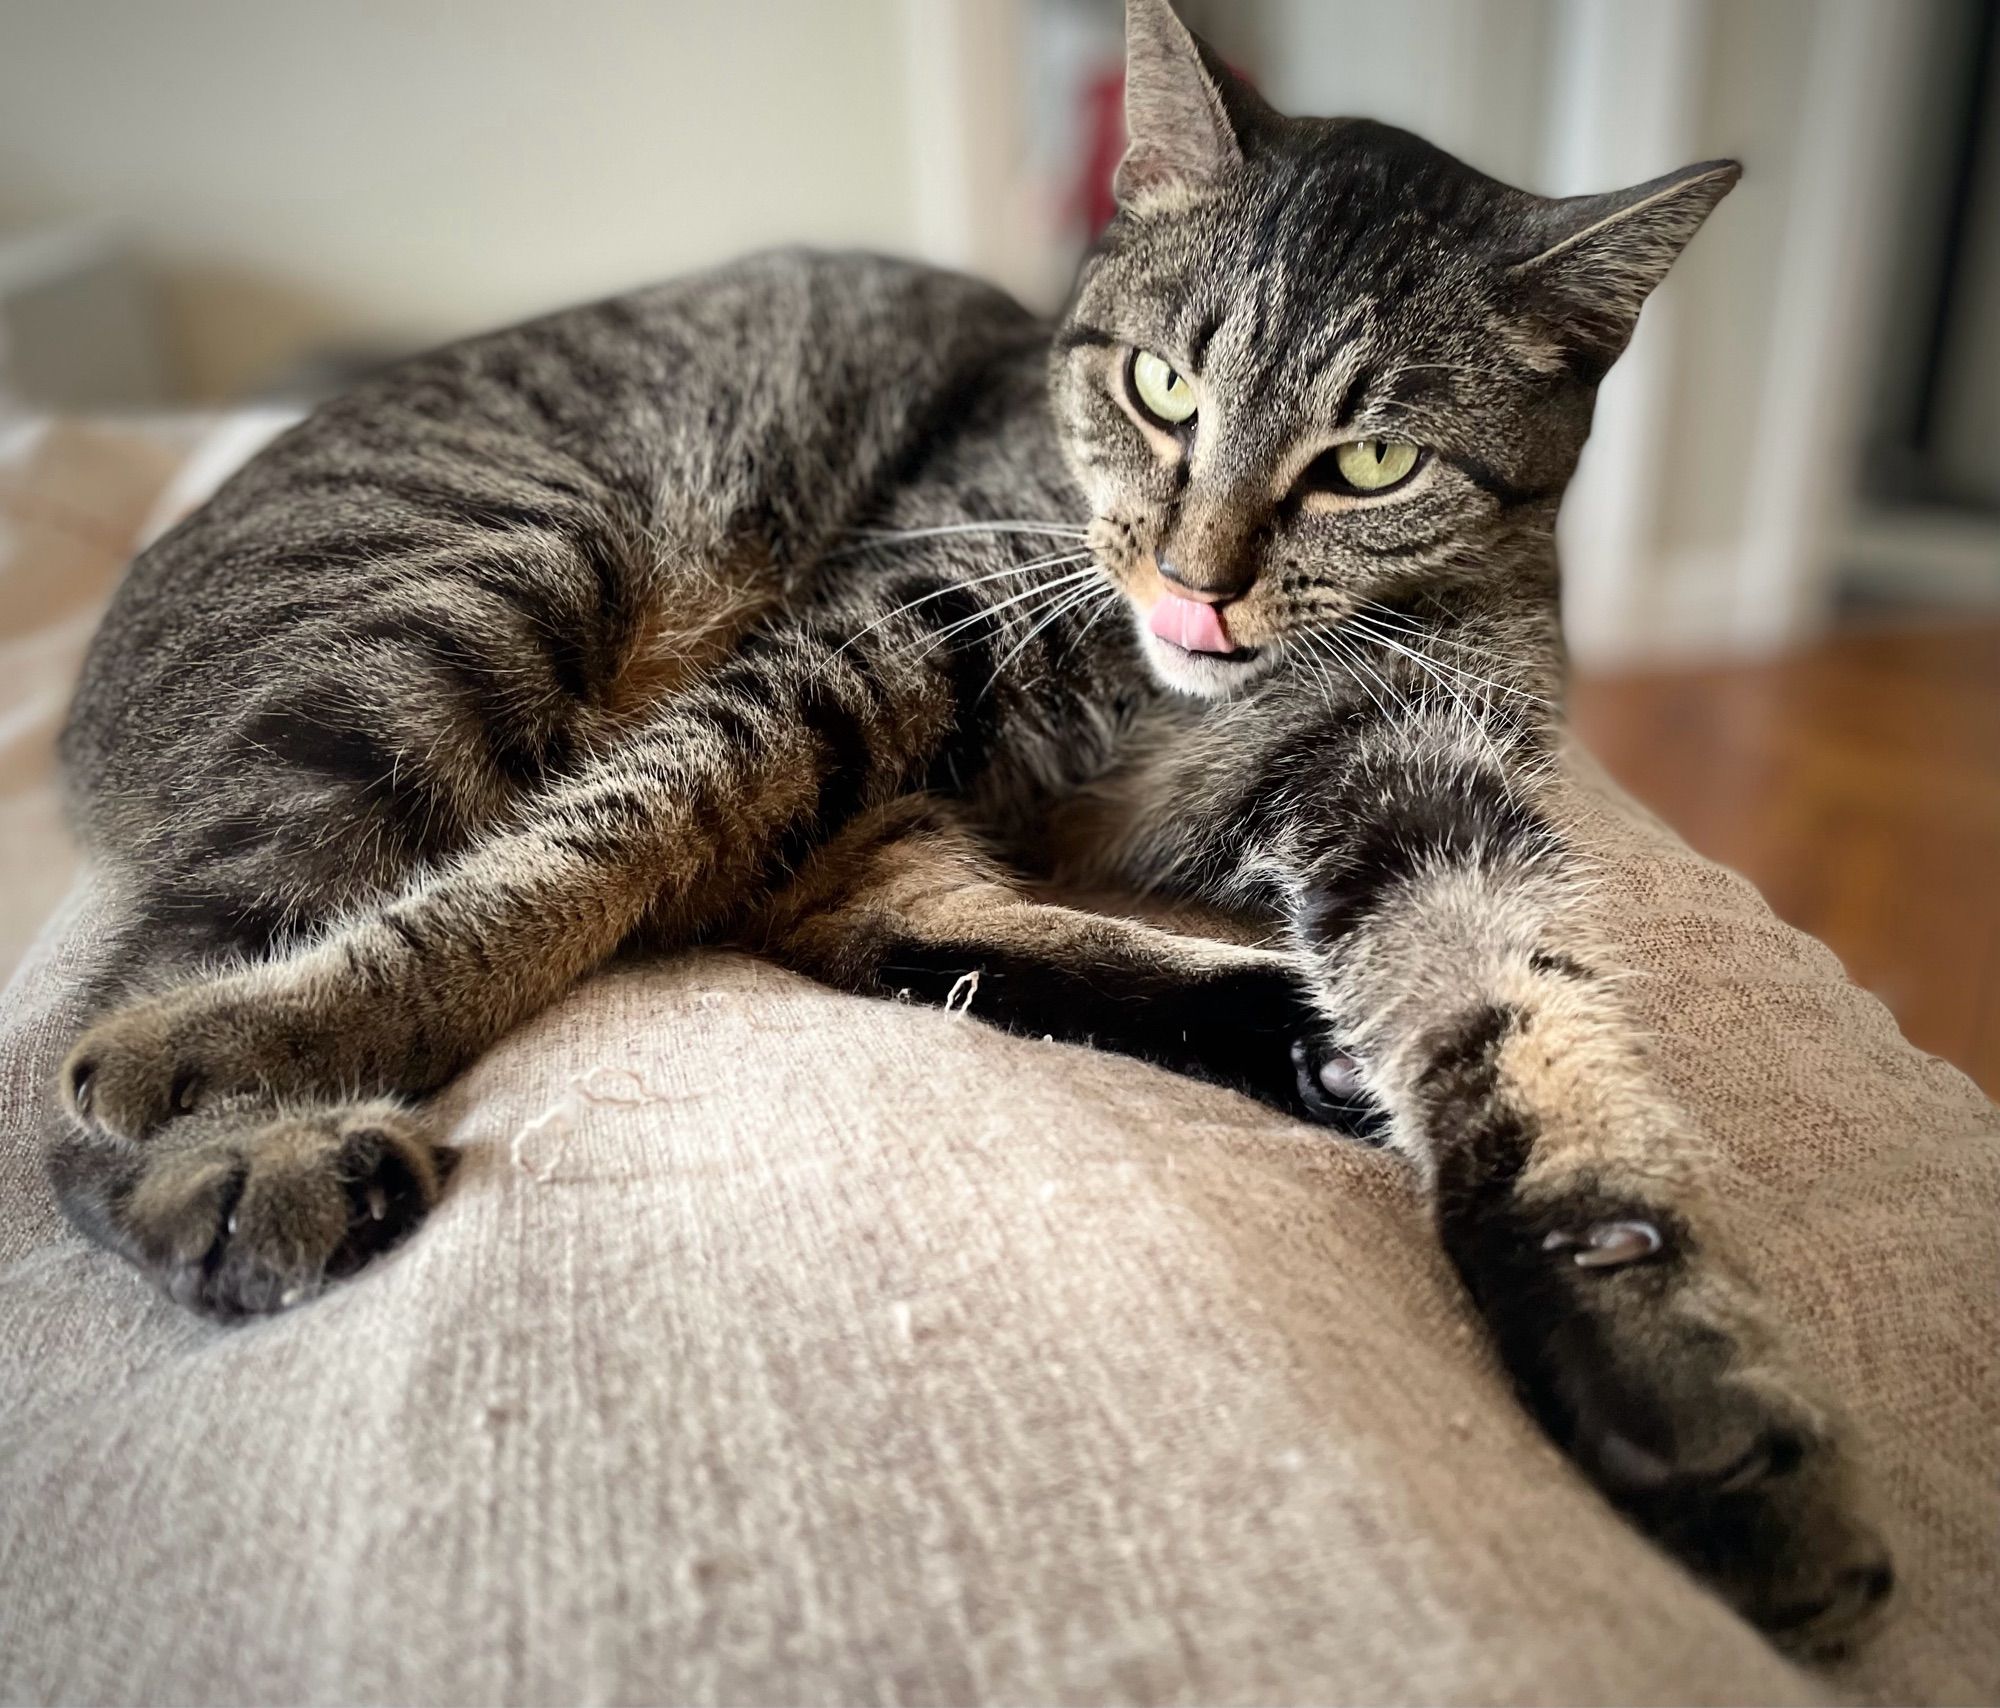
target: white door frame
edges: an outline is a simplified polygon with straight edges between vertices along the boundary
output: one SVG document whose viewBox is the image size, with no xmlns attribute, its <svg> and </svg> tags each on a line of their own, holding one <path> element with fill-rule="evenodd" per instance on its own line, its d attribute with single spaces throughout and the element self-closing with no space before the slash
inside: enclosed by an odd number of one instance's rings
<svg viewBox="0 0 2000 1708">
<path fill-rule="evenodd" d="M 1616 664 L 1678 655 L 1766 654 L 1813 638 L 1831 618 L 1835 543 L 1852 500 L 1889 273 L 1886 241 L 1909 153 L 1931 7 L 1871 0 L 1817 0 L 1811 9 L 1805 78 L 1778 276 L 1749 283 L 1772 294 L 1774 329 L 1742 443 L 1757 461 L 1739 526 L 1724 548 L 1676 553 L 1662 547 L 1662 479 L 1675 373 L 1683 354 L 1679 307 L 1670 291 L 1648 307 L 1632 347 L 1604 384 L 1591 443 L 1562 518 L 1567 634 L 1581 663 Z M 1559 59 L 1552 103 L 1548 187 L 1566 194 L 1635 181 L 1697 158 L 1715 0 L 1555 0 Z"/>
</svg>

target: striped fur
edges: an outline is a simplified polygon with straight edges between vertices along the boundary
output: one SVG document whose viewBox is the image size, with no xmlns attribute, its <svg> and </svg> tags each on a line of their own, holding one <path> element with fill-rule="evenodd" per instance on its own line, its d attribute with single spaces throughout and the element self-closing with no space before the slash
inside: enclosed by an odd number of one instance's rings
<svg viewBox="0 0 2000 1708">
<path fill-rule="evenodd" d="M 450 1175 L 420 1100 L 622 947 L 746 943 L 843 989 L 945 1001 L 975 973 L 983 1018 L 1110 1047 L 1385 1137 L 1430 1183 L 1441 1237 L 1535 1413 L 1618 1503 L 1765 1623 L 1807 1649 L 1849 1638 L 1883 1598 L 1889 1569 L 1857 1506 L 1836 1420 L 1793 1369 L 1707 1217 L 1698 1142 L 1654 1086 L 1590 934 L 1586 876 L 1539 806 L 1562 682 L 1551 527 L 1603 374 L 1670 260 L 1735 178 L 1720 162 L 1618 196 L 1552 204 L 1494 183 L 1407 135 L 1362 122 L 1281 120 L 1226 74 L 1156 0 L 1133 0 L 1132 141 L 1118 214 L 1054 332 L 977 282 L 874 258 L 776 254 L 442 350 L 320 410 L 136 563 L 91 651 L 63 746 L 81 832 L 118 888 L 124 928 L 64 1074 L 49 1166 L 71 1218 L 188 1304 L 227 1317 L 300 1300 L 416 1227 Z M 1244 950 L 1032 901 L 1015 874 L 1031 867 L 1267 911 L 1281 946 Z M 1388 498 L 1331 497 L 1312 471 L 1345 438 L 1420 443 L 1421 470 Z M 1226 605 L 1234 656 L 1181 654 L 1146 629 L 1166 578 Z M 1126 376 L 1135 349 L 1160 353 L 1198 388 L 1196 421 L 1169 432 L 1136 405 Z"/>
</svg>

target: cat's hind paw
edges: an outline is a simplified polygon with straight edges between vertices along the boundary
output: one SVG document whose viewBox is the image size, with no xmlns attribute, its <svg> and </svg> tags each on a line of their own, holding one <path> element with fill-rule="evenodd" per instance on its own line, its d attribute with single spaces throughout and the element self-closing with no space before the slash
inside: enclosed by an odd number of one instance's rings
<svg viewBox="0 0 2000 1708">
<path fill-rule="evenodd" d="M 91 1139 L 70 1139 L 53 1150 L 49 1166 L 65 1208 L 83 1229 L 126 1256 L 174 1301 L 221 1320 L 270 1313 L 306 1300 L 401 1241 L 421 1223 L 442 1193 L 457 1154 L 427 1137 L 417 1115 L 393 1103 L 379 1101 L 298 1113 L 244 1112 L 232 1119 L 203 1119 L 204 1132 L 109 1159 Z"/>
</svg>

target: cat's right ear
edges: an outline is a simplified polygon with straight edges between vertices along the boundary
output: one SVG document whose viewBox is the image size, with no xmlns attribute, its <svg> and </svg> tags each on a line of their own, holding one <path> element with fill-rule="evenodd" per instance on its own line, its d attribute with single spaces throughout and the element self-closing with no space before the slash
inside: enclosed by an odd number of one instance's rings
<svg viewBox="0 0 2000 1708">
<path fill-rule="evenodd" d="M 1121 206 L 1163 191 L 1198 189 L 1241 161 L 1243 132 L 1261 103 L 1178 18 L 1166 0 L 1127 0 L 1125 105 L 1128 146 L 1114 177 L 1114 192 Z"/>
<path fill-rule="evenodd" d="M 1738 162 L 1724 159 L 1706 161 L 1623 191 L 1541 202 L 1530 222 L 1535 251 L 1507 269 L 1526 313 L 1549 326 L 1559 344 L 1566 346 L 1599 378 L 1630 339 L 1644 303 L 1709 214 L 1742 176 Z"/>
</svg>

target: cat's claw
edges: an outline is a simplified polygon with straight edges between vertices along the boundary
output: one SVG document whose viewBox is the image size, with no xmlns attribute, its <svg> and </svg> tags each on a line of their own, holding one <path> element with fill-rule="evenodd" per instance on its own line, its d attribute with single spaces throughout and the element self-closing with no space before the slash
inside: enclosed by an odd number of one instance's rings
<svg viewBox="0 0 2000 1708">
<path fill-rule="evenodd" d="M 1590 1269 L 1618 1267 L 1652 1257 L 1661 1251 L 1664 1242 L 1659 1229 L 1651 1222 L 1640 1220 L 1617 1220 L 1594 1223 L 1579 1235 L 1563 1229 L 1552 1231 L 1543 1240 L 1542 1249 L 1548 1252 L 1567 1250 L 1575 1267 Z"/>
<path fill-rule="evenodd" d="M 1298 1104 L 1307 1119 L 1335 1128 L 1365 1144 L 1378 1147 L 1383 1143 L 1384 1114 L 1365 1089 L 1361 1064 L 1350 1052 L 1301 1036 L 1291 1044 L 1291 1059 L 1295 1074 Z"/>
<path fill-rule="evenodd" d="M 277 1009 L 219 982 L 176 989 L 113 1011 L 93 1025 L 74 1046 L 61 1071 L 58 1088 L 70 1112 L 85 1129 L 100 1138 L 133 1143 L 154 1139 L 166 1129 L 241 1094 L 265 1090 L 281 1093 L 308 1088 L 277 1082 L 299 1066 L 300 1054 L 270 1021 Z"/>
</svg>

